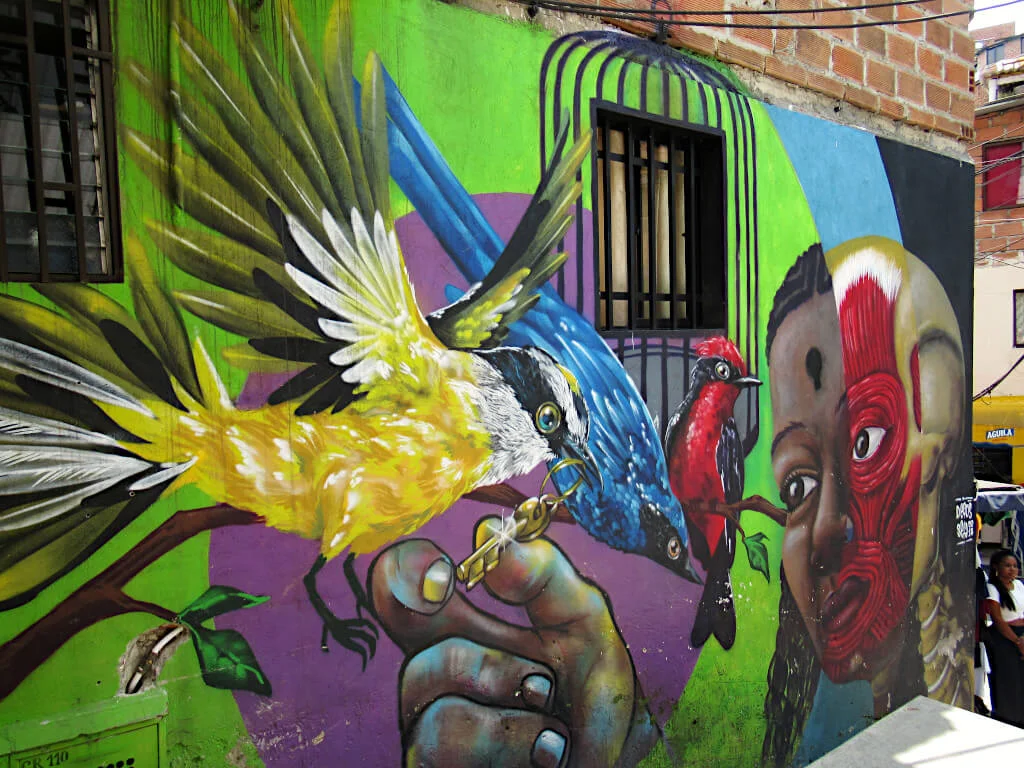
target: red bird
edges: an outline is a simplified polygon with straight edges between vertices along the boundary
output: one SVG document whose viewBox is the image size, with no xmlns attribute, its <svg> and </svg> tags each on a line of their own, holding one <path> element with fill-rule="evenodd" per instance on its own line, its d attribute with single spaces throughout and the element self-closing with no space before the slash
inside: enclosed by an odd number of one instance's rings
<svg viewBox="0 0 1024 768">
<path fill-rule="evenodd" d="M 761 381 L 748 375 L 746 365 L 734 343 L 723 337 L 712 337 L 699 344 L 687 394 L 666 425 L 665 446 L 671 489 L 682 506 L 694 556 L 706 570 L 705 584 L 690 639 L 692 647 L 701 647 L 713 632 L 723 649 L 729 649 L 735 640 L 736 626 L 730 570 L 735 554 L 735 525 L 725 517 L 710 510 L 714 502 L 734 503 L 742 498 L 744 482 L 744 454 L 733 412 L 738 395 L 745 387 L 761 385 Z"/>
</svg>

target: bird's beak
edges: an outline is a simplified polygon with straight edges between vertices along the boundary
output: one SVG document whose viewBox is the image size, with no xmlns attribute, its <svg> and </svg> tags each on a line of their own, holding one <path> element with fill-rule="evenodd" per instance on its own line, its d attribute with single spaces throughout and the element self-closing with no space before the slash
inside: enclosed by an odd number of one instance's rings
<svg viewBox="0 0 1024 768">
<path fill-rule="evenodd" d="M 732 381 L 735 385 L 742 388 L 749 387 L 760 387 L 763 383 L 760 379 L 750 376 L 745 376 Z"/>
<path fill-rule="evenodd" d="M 694 584 L 701 585 L 704 583 L 700 576 L 693 566 L 690 559 L 688 551 L 684 549 L 682 554 L 677 561 L 670 561 L 666 565 L 671 571 Z"/>
<path fill-rule="evenodd" d="M 587 446 L 568 441 L 564 444 L 563 453 L 566 458 L 576 459 L 582 463 L 582 475 L 590 485 L 603 489 L 603 478 L 598 466 L 595 458 Z"/>
</svg>

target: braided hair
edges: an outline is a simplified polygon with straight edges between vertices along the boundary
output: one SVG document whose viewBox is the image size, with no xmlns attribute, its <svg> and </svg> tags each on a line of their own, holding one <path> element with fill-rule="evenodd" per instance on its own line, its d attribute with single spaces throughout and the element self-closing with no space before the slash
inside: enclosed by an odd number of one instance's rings
<svg viewBox="0 0 1024 768">
<path fill-rule="evenodd" d="M 787 581 L 784 570 L 780 568 L 781 593 L 775 650 L 768 669 L 768 688 L 764 705 L 766 729 L 762 747 L 762 764 L 768 768 L 785 768 L 790 762 L 812 707 L 821 669 L 813 643 Z M 817 296 L 832 291 L 832 280 L 821 245 L 816 243 L 800 255 L 787 273 L 775 296 L 767 327 L 766 354 L 770 362 L 772 346 L 779 328 L 788 315 Z"/>
<path fill-rule="evenodd" d="M 999 565 L 1008 557 L 1015 557 L 1014 553 L 1010 550 L 1006 549 L 1000 549 L 993 554 L 990 560 L 990 576 L 989 581 L 994 586 L 998 593 L 1000 598 L 999 602 L 1001 606 L 1009 611 L 1016 611 L 1016 606 L 1010 593 L 1002 582 L 996 575 L 996 571 Z"/>
</svg>

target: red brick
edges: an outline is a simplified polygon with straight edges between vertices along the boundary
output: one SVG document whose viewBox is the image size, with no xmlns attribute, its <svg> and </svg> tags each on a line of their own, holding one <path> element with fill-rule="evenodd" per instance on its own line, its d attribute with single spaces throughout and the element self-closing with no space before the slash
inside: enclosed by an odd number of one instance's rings
<svg viewBox="0 0 1024 768">
<path fill-rule="evenodd" d="M 825 94 L 834 98 L 841 99 L 845 91 L 845 87 L 843 83 L 832 77 L 815 72 L 809 72 L 807 76 L 807 87 L 812 90 Z"/>
<path fill-rule="evenodd" d="M 851 85 L 847 85 L 845 92 L 845 100 L 857 107 L 874 112 L 878 112 L 880 105 L 880 96 L 870 89 Z"/>
<path fill-rule="evenodd" d="M 862 27 L 857 30 L 856 40 L 858 48 L 865 49 L 883 57 L 886 55 L 886 35 L 885 30 L 880 27 Z"/>
<path fill-rule="evenodd" d="M 741 39 L 754 45 L 769 50 L 773 50 L 773 37 L 772 30 L 768 29 L 738 29 L 734 32 L 736 37 Z M 744 20 L 751 17 L 740 17 Z"/>
<path fill-rule="evenodd" d="M 924 103 L 924 83 L 923 79 L 913 74 L 903 72 L 899 72 L 897 78 L 897 95 L 902 99 L 920 104 Z"/>
<path fill-rule="evenodd" d="M 803 67 L 798 65 L 785 63 L 775 56 L 767 56 L 765 63 L 765 74 L 780 80 L 801 86 L 806 85 L 807 79 L 807 72 Z"/>
<path fill-rule="evenodd" d="M 949 50 L 951 47 L 951 31 L 948 25 L 941 20 L 933 20 L 927 22 L 925 26 L 925 36 L 927 41 L 941 50 Z"/>
<path fill-rule="evenodd" d="M 925 128 L 931 130 L 935 125 L 935 115 L 924 111 L 915 107 L 909 106 L 907 120 L 908 122 Z"/>
<path fill-rule="evenodd" d="M 830 58 L 830 41 L 820 34 L 810 30 L 799 29 L 796 33 L 796 57 L 814 69 L 823 70 L 829 68 Z"/>
<path fill-rule="evenodd" d="M 673 10 L 699 11 L 703 12 L 721 10 L 725 4 L 720 0 L 687 0 L 684 8 L 682 3 Z M 724 15 L 720 14 L 708 14 L 710 15 L 672 17 L 675 19 L 681 19 L 685 21 L 692 21 L 720 23 L 725 23 L 726 19 Z M 651 7 L 648 2 L 646 9 Z"/>
<path fill-rule="evenodd" d="M 722 62 L 738 64 L 759 71 L 764 71 L 766 58 L 764 54 L 744 48 L 729 40 L 721 40 L 718 46 L 718 57 Z"/>
<path fill-rule="evenodd" d="M 867 85 L 883 95 L 895 96 L 895 81 L 896 75 L 895 71 L 892 67 L 870 60 L 867 63 Z"/>
<path fill-rule="evenodd" d="M 1007 132 L 1002 127 L 986 125 L 977 129 L 977 137 L 979 141 L 988 141 L 1000 138 Z"/>
<path fill-rule="evenodd" d="M 1024 235 L 1024 222 L 1019 221 L 997 223 L 992 226 L 993 236 L 998 237 L 1018 237 Z"/>
<path fill-rule="evenodd" d="M 864 83 L 864 59 L 860 54 L 853 50 L 844 46 L 836 44 L 832 50 L 832 69 L 835 74 L 858 83 Z"/>
<path fill-rule="evenodd" d="M 883 21 L 891 21 L 893 18 L 893 8 L 891 3 L 886 0 L 868 0 L 865 4 L 884 4 L 888 7 L 876 7 L 866 9 L 865 13 L 873 19 Z"/>
<path fill-rule="evenodd" d="M 923 12 L 912 6 L 904 5 L 896 7 L 896 18 L 902 21 L 922 18 Z M 919 22 L 904 23 L 900 25 L 900 30 L 914 38 L 921 38 L 923 34 L 923 24 Z"/>
<path fill-rule="evenodd" d="M 776 29 L 774 38 L 773 49 L 776 52 L 789 52 L 795 40 L 795 33 L 791 30 Z"/>
<path fill-rule="evenodd" d="M 958 94 L 954 93 L 951 97 L 951 105 L 950 112 L 953 117 L 965 122 L 972 122 L 975 106 L 973 101 L 969 95 Z"/>
<path fill-rule="evenodd" d="M 901 34 L 889 32 L 887 39 L 887 43 L 888 57 L 890 62 L 896 65 L 912 68 L 916 67 L 916 45 L 914 41 Z"/>
<path fill-rule="evenodd" d="M 938 80 L 942 80 L 942 57 L 935 51 L 923 45 L 918 45 L 917 54 L 919 70 L 925 75 Z"/>
<path fill-rule="evenodd" d="M 961 124 L 950 119 L 942 115 L 937 115 L 935 119 L 935 129 L 939 131 L 957 138 L 961 137 Z"/>
<path fill-rule="evenodd" d="M 944 81 L 961 91 L 967 91 L 969 84 L 969 70 L 967 66 L 952 59 L 948 58 L 945 60 Z"/>
<path fill-rule="evenodd" d="M 826 13 L 814 14 L 813 17 L 816 23 L 832 25 L 853 25 L 857 20 L 853 12 L 844 9 L 846 3 L 833 0 L 825 0 L 830 10 Z M 843 29 L 829 29 L 827 33 L 853 44 L 855 40 L 855 31 L 852 27 Z M 801 21 L 807 21 L 806 15 Z"/>
<path fill-rule="evenodd" d="M 696 31 L 692 28 L 680 25 L 676 25 L 670 28 L 670 45 L 681 47 L 710 56 L 714 56 L 717 50 L 718 41 L 709 35 Z"/>
<path fill-rule="evenodd" d="M 973 61 L 974 57 L 974 41 L 968 33 L 957 30 L 952 33 L 952 51 L 958 58 L 966 62 Z"/>
<path fill-rule="evenodd" d="M 995 238 L 988 238 L 976 241 L 976 246 L 979 251 L 993 251 L 1001 248 L 1005 245 L 1006 241 L 1005 239 Z"/>
<path fill-rule="evenodd" d="M 979 224 L 975 229 L 976 240 L 977 239 L 992 237 L 994 226 L 989 224 Z"/>
<path fill-rule="evenodd" d="M 949 113 L 951 95 L 949 90 L 945 87 L 936 83 L 926 82 L 926 103 L 928 107 L 945 113 Z"/>
<path fill-rule="evenodd" d="M 907 110 L 904 104 L 894 99 L 887 98 L 883 96 L 880 100 L 880 114 L 896 120 L 903 120 L 906 116 Z"/>
</svg>

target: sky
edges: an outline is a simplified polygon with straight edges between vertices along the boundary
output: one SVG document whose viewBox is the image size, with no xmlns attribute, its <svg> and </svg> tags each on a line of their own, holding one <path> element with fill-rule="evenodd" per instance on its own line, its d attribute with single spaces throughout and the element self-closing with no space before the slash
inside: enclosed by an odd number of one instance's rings
<svg viewBox="0 0 1024 768">
<path fill-rule="evenodd" d="M 1016 21 L 1016 28 L 1015 32 L 1024 33 L 1024 0 L 1015 3 L 1006 7 L 989 10 L 983 10 L 990 6 L 997 5 L 1003 5 L 1008 0 L 976 0 L 975 6 L 976 12 L 969 26 L 971 30 L 987 27 L 1012 21 Z"/>
</svg>

